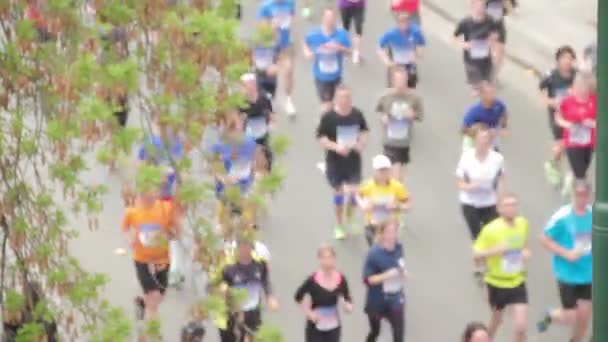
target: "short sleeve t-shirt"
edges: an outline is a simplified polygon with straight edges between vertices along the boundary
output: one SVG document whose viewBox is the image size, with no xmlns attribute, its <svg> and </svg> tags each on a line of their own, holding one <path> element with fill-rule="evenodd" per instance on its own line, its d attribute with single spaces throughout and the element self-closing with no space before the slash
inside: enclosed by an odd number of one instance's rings
<svg viewBox="0 0 608 342">
<path fill-rule="evenodd" d="M 365 311 L 369 313 L 381 313 L 400 308 L 404 305 L 405 298 L 403 294 L 404 280 L 403 275 L 397 275 L 397 277 L 392 279 L 388 279 L 384 282 L 376 285 L 372 285 L 368 283 L 368 277 L 383 273 L 390 269 L 395 268 L 405 271 L 405 264 L 403 256 L 403 247 L 399 242 L 393 250 L 388 250 L 379 245 L 373 245 L 369 250 L 364 263 L 363 272 L 363 279 L 367 285 L 367 293 L 365 307 Z"/>
<path fill-rule="evenodd" d="M 149 162 L 155 165 L 162 165 L 167 167 L 166 172 L 166 180 L 162 183 L 160 192 L 162 197 L 170 196 L 173 194 L 176 181 L 176 174 L 172 167 L 169 159 L 167 153 L 170 153 L 172 159 L 176 161 L 182 158 L 184 154 L 184 148 L 180 139 L 176 137 L 171 142 L 167 144 L 163 142 L 160 136 L 153 135 L 141 146 L 138 152 L 138 157 L 140 160 Z"/>
<path fill-rule="evenodd" d="M 246 105 L 239 110 L 247 115 L 245 123 L 246 127 L 246 133 L 255 139 L 258 144 L 266 144 L 268 140 L 269 126 L 270 116 L 273 111 L 272 104 L 269 98 L 259 93 L 257 99 L 254 101 L 246 100 Z"/>
<path fill-rule="evenodd" d="M 478 160 L 475 149 L 471 149 L 463 152 L 457 167 L 456 176 L 463 179 L 467 182 L 474 182 L 480 184 L 479 188 L 472 191 L 460 191 L 459 196 L 460 202 L 464 204 L 479 208 L 488 207 L 496 205 L 497 199 L 497 187 L 500 176 L 504 174 L 504 157 L 498 152 L 491 150 L 483 161 Z"/>
<path fill-rule="evenodd" d="M 135 241 L 133 253 L 133 260 L 143 263 L 164 264 L 169 264 L 168 238 L 167 235 L 170 230 L 171 217 L 173 214 L 173 208 L 170 202 L 162 201 L 157 201 L 152 207 L 148 208 L 138 207 L 128 208 L 123 219 L 122 228 L 123 232 L 133 228 L 135 235 Z"/>
<path fill-rule="evenodd" d="M 379 45 L 381 49 L 389 49 L 392 61 L 396 64 L 401 65 L 409 65 L 415 63 L 416 52 L 416 48 L 426 45 L 426 41 L 419 27 L 414 24 L 410 24 L 408 28 L 404 31 L 400 30 L 397 26 L 385 32 L 379 40 Z"/>
<path fill-rule="evenodd" d="M 500 128 L 501 124 L 504 122 L 506 115 L 506 105 L 500 100 L 496 100 L 488 107 L 485 106 L 480 102 L 474 105 L 467 110 L 463 119 L 463 128 L 469 128 L 477 123 L 483 123 L 492 129 Z"/>
<path fill-rule="evenodd" d="M 473 249 L 477 252 L 483 252 L 497 247 L 506 243 L 508 249 L 504 253 L 488 257 L 486 260 L 487 271 L 484 279 L 486 283 L 499 288 L 514 288 L 522 284 L 525 280 L 525 275 L 522 256 L 522 250 L 526 247 L 529 235 L 529 225 L 527 220 L 521 216 L 515 218 L 512 225 L 500 217 L 483 227 L 477 239 L 474 243 Z"/>
<path fill-rule="evenodd" d="M 327 82 L 337 80 L 341 78 L 343 72 L 344 54 L 343 52 L 331 50 L 324 47 L 326 43 L 333 42 L 347 48 L 351 47 L 350 37 L 347 31 L 341 28 L 335 28 L 333 32 L 329 35 L 325 34 L 322 29 L 318 28 L 312 30 L 307 36 L 305 40 L 307 45 L 314 53 L 313 70 L 313 74 L 316 80 Z"/>
<path fill-rule="evenodd" d="M 279 34 L 278 44 L 279 48 L 285 48 L 291 44 L 291 27 L 293 18 L 295 11 L 295 6 L 293 0 L 266 0 L 260 4 L 258 12 L 258 19 L 270 20 L 276 22 L 278 26 Z"/>
<path fill-rule="evenodd" d="M 398 213 L 393 213 L 386 207 L 389 205 L 405 201 L 409 198 L 409 194 L 404 185 L 397 180 L 393 179 L 389 180 L 388 184 L 379 184 L 372 178 L 361 185 L 359 189 L 359 195 L 364 199 L 368 201 L 372 204 L 370 210 L 364 214 L 368 224 L 378 224 L 386 221 L 397 215 L 398 217 Z"/>
<path fill-rule="evenodd" d="M 576 74 L 576 71 L 574 70 L 567 76 L 562 75 L 557 69 L 552 69 L 554 70 L 549 71 L 541 81 L 539 85 L 539 89 L 547 92 L 548 97 L 552 99 L 558 99 L 560 103 L 564 98 L 568 96 L 569 92 Z M 549 106 L 548 110 L 551 115 L 554 115 L 555 109 Z"/>
<path fill-rule="evenodd" d="M 341 115 L 332 110 L 324 114 L 318 127 L 316 132 L 317 138 L 325 137 L 331 141 L 346 146 L 353 146 L 357 143 L 360 134 L 368 131 L 368 126 L 363 114 L 359 109 L 353 107 L 350 114 L 346 115 Z M 346 156 L 342 156 L 333 151 L 326 151 L 326 163 L 336 165 L 338 164 L 346 168 L 356 166 L 360 161 L 361 156 L 358 152 L 352 151 Z"/>
<path fill-rule="evenodd" d="M 573 124 L 572 127 L 563 130 L 563 140 L 566 147 L 595 147 L 596 141 L 596 129 L 583 125 L 582 121 L 589 119 L 596 120 L 597 116 L 597 99 L 595 94 L 591 94 L 586 100 L 581 100 L 573 96 L 566 97 L 560 104 L 560 112 L 565 120 Z"/>
<path fill-rule="evenodd" d="M 592 281 L 592 246 L 591 242 L 592 230 L 592 208 L 589 206 L 585 215 L 577 215 L 570 204 L 561 208 L 551 217 L 544 230 L 544 234 L 563 248 L 569 250 L 576 248 L 580 248 L 584 253 L 581 258 L 574 262 L 571 262 L 558 255 L 553 255 L 553 267 L 556 278 L 561 282 L 569 284 L 590 284 Z"/>
<path fill-rule="evenodd" d="M 376 108 L 377 112 L 388 115 L 388 122 L 383 137 L 383 142 L 385 146 L 396 147 L 408 147 L 410 144 L 413 120 L 406 118 L 411 110 L 419 117 L 423 117 L 423 108 L 422 99 L 417 95 L 413 93 L 402 93 L 390 92 L 379 98 Z"/>
<path fill-rule="evenodd" d="M 472 62 L 481 61 L 486 62 L 491 60 L 490 46 L 489 41 L 491 34 L 497 32 L 498 28 L 496 22 L 488 16 L 487 16 L 479 22 L 470 17 L 465 18 L 459 22 L 454 32 L 455 37 L 463 36 L 465 41 L 471 44 L 471 48 L 464 51 L 464 58 L 466 62 Z"/>
<path fill-rule="evenodd" d="M 230 143 L 219 141 L 212 146 L 212 152 L 218 154 L 224 165 L 225 170 L 229 176 L 234 177 L 238 180 L 238 184 L 242 192 L 246 192 L 249 188 L 253 180 L 254 173 L 253 168 L 257 146 L 257 144 L 253 138 L 249 136 L 245 136 L 242 142 L 238 143 Z M 216 185 L 216 192 L 218 195 L 222 193 L 224 189 L 224 185 L 219 182 Z"/>
</svg>

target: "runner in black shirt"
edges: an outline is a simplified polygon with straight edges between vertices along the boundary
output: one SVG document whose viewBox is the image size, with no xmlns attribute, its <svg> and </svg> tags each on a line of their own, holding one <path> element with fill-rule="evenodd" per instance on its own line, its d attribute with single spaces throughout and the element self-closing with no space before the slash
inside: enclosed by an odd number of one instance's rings
<svg viewBox="0 0 608 342">
<path fill-rule="evenodd" d="M 307 317 L 307 323 L 305 333 L 305 342 L 336 342 L 340 341 L 341 328 L 338 305 L 338 301 L 342 298 L 344 308 L 348 313 L 352 312 L 352 302 L 347 281 L 343 274 L 337 271 L 335 263 L 335 251 L 331 246 L 325 245 L 319 248 L 317 253 L 320 265 L 320 269 L 307 278 L 301 286 L 297 289 L 295 296 L 295 301 L 299 303 Z M 308 300 L 304 300 L 306 295 L 308 295 Z"/>
<path fill-rule="evenodd" d="M 243 289 L 248 293 L 244 303 L 230 303 L 239 306 L 238 310 L 233 308 L 232 313 L 229 318 L 226 330 L 220 330 L 221 342 L 244 342 L 246 336 L 250 336 L 252 332 L 256 332 L 261 323 L 260 297 L 262 290 L 266 296 L 269 308 L 275 311 L 278 307 L 278 303 L 272 295 L 272 291 L 268 273 L 268 267 L 265 261 L 253 259 L 251 242 L 240 240 L 237 243 L 237 249 L 236 262 L 225 267 L 223 273 L 223 281 L 231 288 Z"/>
<path fill-rule="evenodd" d="M 562 137 L 562 128 L 555 123 L 555 113 L 564 97 L 568 95 L 569 90 L 572 85 L 576 72 L 574 65 L 576 58 L 574 50 L 568 46 L 562 46 L 557 51 L 555 55 L 556 61 L 556 67 L 548 72 L 539 84 L 542 99 L 548 110 L 549 124 L 552 134 L 554 142 L 552 149 L 552 155 L 550 160 L 544 164 L 547 181 L 554 186 L 559 186 L 562 178 L 560 165 L 563 154 Z"/>
<path fill-rule="evenodd" d="M 367 142 L 368 126 L 362 112 L 358 109 L 352 106 L 352 99 L 349 89 L 343 86 L 339 86 L 336 91 L 334 102 L 334 109 L 324 114 L 317 129 L 317 137 L 320 143 L 326 151 L 326 158 L 325 173 L 331 187 L 335 190 L 334 201 L 336 208 L 337 225 L 334 232 L 336 240 L 345 238 L 344 223 L 352 224 L 353 209 L 356 205 L 355 196 L 361 177 L 361 153 Z M 344 220 L 345 216 L 348 221 Z"/>
<path fill-rule="evenodd" d="M 270 171 L 272 164 L 272 153 L 269 144 L 269 132 L 275 125 L 276 121 L 276 117 L 274 113 L 272 103 L 268 96 L 259 91 L 259 87 L 254 74 L 246 74 L 241 77 L 244 86 L 246 99 L 246 105 L 239 110 L 246 115 L 245 119 L 246 127 L 246 133 L 256 139 L 256 143 L 261 146 L 264 153 L 266 169 Z"/>
<path fill-rule="evenodd" d="M 490 81 L 492 77 L 492 61 L 491 46 L 497 41 L 498 35 L 498 29 L 495 21 L 486 14 L 485 0 L 471 0 L 471 15 L 461 20 L 458 24 L 454 32 L 454 36 L 458 44 L 464 51 L 464 58 L 465 70 L 468 82 L 475 88 L 482 81 Z"/>
</svg>

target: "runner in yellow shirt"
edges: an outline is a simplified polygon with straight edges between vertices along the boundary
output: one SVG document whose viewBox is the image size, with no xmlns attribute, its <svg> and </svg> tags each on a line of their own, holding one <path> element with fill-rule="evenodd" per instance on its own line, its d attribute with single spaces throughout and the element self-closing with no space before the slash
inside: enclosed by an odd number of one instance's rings
<svg viewBox="0 0 608 342">
<path fill-rule="evenodd" d="M 500 216 L 483 227 L 473 246 L 475 261 L 485 261 L 487 270 L 484 280 L 487 286 L 489 302 L 492 312 L 488 328 L 490 335 L 494 337 L 502 319 L 504 309 L 509 305 L 513 319 L 514 342 L 525 342 L 528 316 L 528 296 L 525 282 L 526 278 L 524 264 L 530 257 L 530 252 L 528 248 L 529 230 L 528 222 L 524 217 L 517 215 L 517 197 L 512 194 L 506 194 L 500 197 L 498 209 Z"/>
<path fill-rule="evenodd" d="M 410 198 L 409 194 L 402 183 L 392 177 L 391 169 L 392 164 L 389 158 L 383 155 L 377 155 L 372 161 L 374 172 L 374 176 L 361 185 L 358 192 L 357 201 L 359 205 L 365 213 L 366 229 L 366 238 L 369 245 L 373 243 L 376 233 L 376 226 L 393 218 L 398 219 L 400 212 L 407 211 L 410 207 Z"/>
</svg>

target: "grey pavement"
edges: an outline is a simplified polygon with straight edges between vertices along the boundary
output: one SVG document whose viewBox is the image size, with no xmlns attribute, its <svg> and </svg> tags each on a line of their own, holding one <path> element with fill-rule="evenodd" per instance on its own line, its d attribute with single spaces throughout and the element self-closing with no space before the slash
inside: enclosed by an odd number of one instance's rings
<svg viewBox="0 0 608 342">
<path fill-rule="evenodd" d="M 423 13 L 429 44 L 420 67 L 421 79 L 419 90 L 425 100 L 426 118 L 417 128 L 412 148 L 412 162 L 406 182 L 413 199 L 413 209 L 407 216 L 403 239 L 406 250 L 406 262 L 413 276 L 407 286 L 407 342 L 456 342 L 464 326 L 470 320 L 487 320 L 488 312 L 484 291 L 477 286 L 472 278 L 470 242 L 459 208 L 454 172 L 460 149 L 459 126 L 463 111 L 474 101 L 465 85 L 461 54 L 446 43 L 453 24 L 426 9 Z M 299 53 L 297 57 L 295 101 L 299 112 L 297 122 L 290 122 L 281 115 L 280 130 L 290 135 L 294 142 L 285 161 L 289 174 L 284 189 L 272 204 L 268 224 L 262 227 L 263 239 L 273 255 L 271 275 L 282 307 L 278 314 L 265 314 L 267 320 L 281 327 L 287 342 L 303 342 L 304 318 L 292 298 L 295 288 L 316 268 L 315 251 L 319 243 L 331 240 L 333 220 L 330 188 L 314 165 L 324 157 L 314 138 L 315 120 L 318 106 L 309 65 Z M 501 147 L 506 157 L 508 187 L 520 196 L 521 211 L 531 222 L 533 258 L 529 267 L 529 290 L 531 305 L 530 342 L 567 341 L 566 330 L 555 328 L 542 337 L 536 336 L 532 324 L 547 305 L 558 303 L 556 287 L 550 268 L 549 257 L 535 240 L 546 220 L 560 204 L 559 196 L 544 182 L 542 164 L 550 149 L 550 139 L 545 112 L 536 96 L 536 80 L 525 70 L 508 62 L 503 72 L 505 81 L 501 93 L 511 112 L 511 135 L 505 139 Z M 99 231 L 90 234 L 84 227 L 80 239 L 70 247 L 88 269 L 109 274 L 112 279 L 106 291 L 109 300 L 132 313 L 132 297 L 140 292 L 130 257 L 116 255 L 113 249 L 124 246 L 119 230 L 123 210 L 120 198 L 120 178 L 99 168 L 90 172 L 90 181 L 105 182 L 110 188 Z M 371 6 L 368 10 L 363 54 L 368 60 L 360 67 L 348 65 L 344 81 L 352 87 L 355 104 L 363 110 L 371 126 L 371 139 L 365 155 L 365 174 L 369 176 L 371 157 L 381 151 L 379 121 L 373 110 L 377 97 L 385 83 L 385 69 L 376 58 L 375 47 L 377 39 L 390 24 L 392 19 L 383 6 Z M 361 268 L 367 245 L 361 235 L 336 244 L 339 266 L 350 282 L 355 304 L 355 313 L 343 317 L 343 342 L 363 341 L 367 331 L 367 321 L 362 311 L 365 290 L 361 280 Z M 184 322 L 186 309 L 193 299 L 192 289 L 187 288 L 179 292 L 171 289 L 160 309 L 166 341 L 177 341 L 179 329 Z M 509 318 L 495 342 L 510 342 Z M 245 25 L 251 28 L 253 3 L 247 2 Z M 216 330 L 211 327 L 208 341 L 218 341 Z M 388 326 L 383 326 L 382 342 L 389 341 Z M 299 20 L 301 33 L 310 25 Z"/>
<path fill-rule="evenodd" d="M 506 18 L 507 32 L 507 55 L 515 62 L 538 71 L 544 72 L 554 59 L 554 53 L 558 47 L 567 44 L 580 51 L 588 44 L 596 39 L 597 27 L 597 0 L 537 0 L 529 1 L 523 0 L 515 13 Z M 423 6 L 450 21 L 455 22 L 468 15 L 468 0 L 423 0 Z"/>
</svg>

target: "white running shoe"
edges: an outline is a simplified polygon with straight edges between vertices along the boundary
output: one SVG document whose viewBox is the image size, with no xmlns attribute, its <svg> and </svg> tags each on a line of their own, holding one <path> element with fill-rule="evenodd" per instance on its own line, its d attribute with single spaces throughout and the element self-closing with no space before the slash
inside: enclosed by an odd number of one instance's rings
<svg viewBox="0 0 608 342">
<path fill-rule="evenodd" d="M 353 50 L 352 59 L 354 64 L 359 64 L 360 62 L 360 54 L 358 50 Z"/>
<path fill-rule="evenodd" d="M 292 100 L 291 97 L 287 97 L 285 101 L 285 108 L 286 114 L 290 117 L 292 117 L 296 114 L 296 110 Z"/>
</svg>

